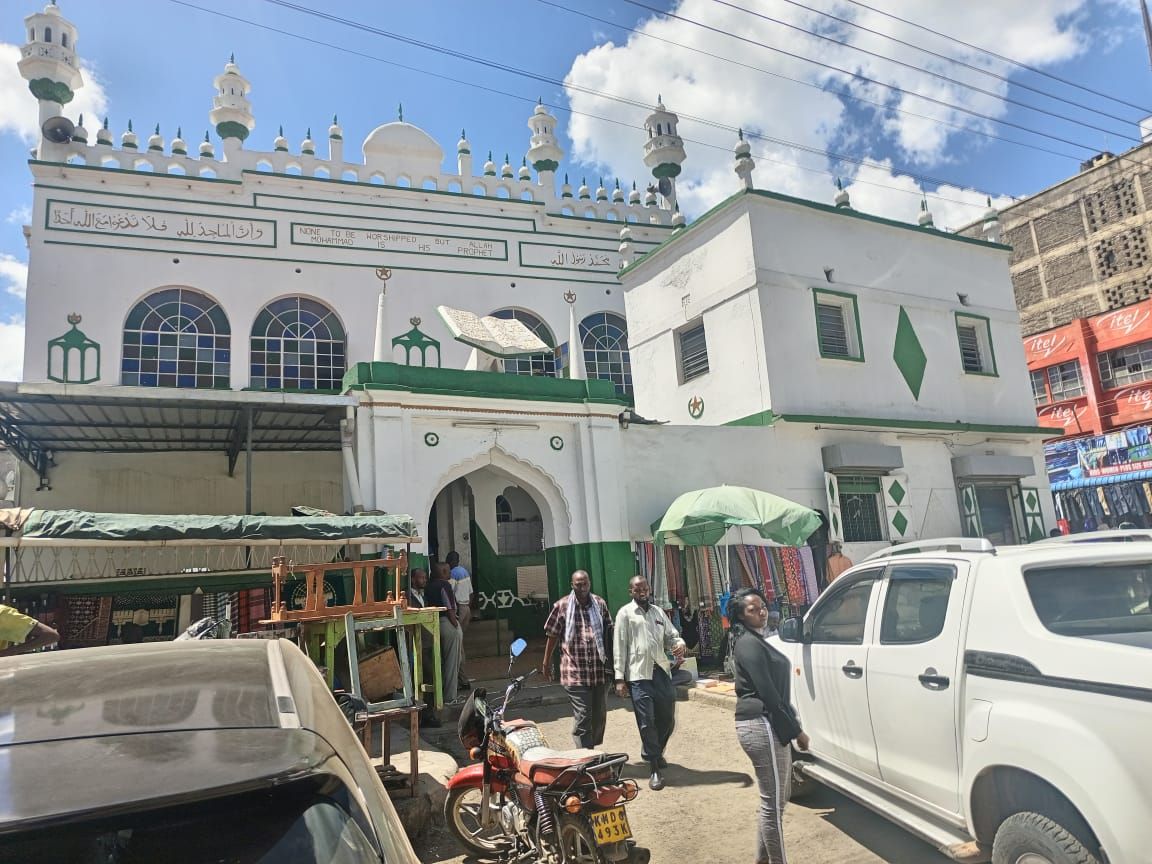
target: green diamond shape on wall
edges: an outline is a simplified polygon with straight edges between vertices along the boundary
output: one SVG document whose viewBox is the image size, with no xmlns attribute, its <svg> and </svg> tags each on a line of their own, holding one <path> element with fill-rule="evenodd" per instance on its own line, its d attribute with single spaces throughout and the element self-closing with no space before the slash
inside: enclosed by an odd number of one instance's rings
<svg viewBox="0 0 1152 864">
<path fill-rule="evenodd" d="M 1037 507 L 1038 502 L 1035 493 L 1030 490 L 1027 494 L 1025 499 L 1026 505 L 1030 511 L 1034 511 Z"/>
<path fill-rule="evenodd" d="M 899 506 L 903 501 L 906 496 L 906 492 L 898 481 L 893 481 L 889 489 L 889 495 L 893 502 Z"/>
<path fill-rule="evenodd" d="M 891 521 L 892 525 L 901 536 L 905 535 L 908 525 L 908 521 L 902 512 L 897 512 L 893 517 Z"/>
<path fill-rule="evenodd" d="M 918 400 L 927 362 L 927 358 L 905 309 L 901 306 L 900 310 L 893 353 L 893 359 L 914 397 Z"/>
</svg>

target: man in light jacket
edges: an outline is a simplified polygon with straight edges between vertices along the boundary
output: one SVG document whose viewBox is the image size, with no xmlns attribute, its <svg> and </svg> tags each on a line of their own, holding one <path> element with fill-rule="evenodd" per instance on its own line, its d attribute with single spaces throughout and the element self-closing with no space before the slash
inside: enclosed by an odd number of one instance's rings
<svg viewBox="0 0 1152 864">
<path fill-rule="evenodd" d="M 642 757 L 651 767 L 650 788 L 657 791 L 664 788 L 665 782 L 662 770 L 668 766 L 663 754 L 675 726 L 675 693 L 672 683 L 668 652 L 679 658 L 685 654 L 685 645 L 663 609 L 651 604 L 651 591 L 645 577 L 637 576 L 630 581 L 631 602 L 622 607 L 616 615 L 614 631 L 614 653 L 616 693 L 623 699 L 630 692 L 642 745 Z"/>
</svg>

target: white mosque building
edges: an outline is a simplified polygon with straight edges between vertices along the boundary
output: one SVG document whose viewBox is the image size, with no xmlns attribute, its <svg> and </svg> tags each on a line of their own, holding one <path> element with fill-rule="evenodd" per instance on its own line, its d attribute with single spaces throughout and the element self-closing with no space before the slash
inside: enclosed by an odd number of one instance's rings
<svg viewBox="0 0 1152 864">
<path fill-rule="evenodd" d="M 78 33 L 54 4 L 27 18 L 21 70 L 39 104 L 44 133 L 29 164 L 33 183 L 24 382 L 0 385 L 0 438 L 22 459 L 17 500 L 22 506 L 161 513 L 287 513 L 290 505 L 412 513 L 426 540 L 417 553 L 460 551 L 466 562 L 515 592 L 515 572 L 544 567 L 554 596 L 577 565 L 591 571 L 597 590 L 619 603 L 635 570 L 634 544 L 651 539 L 650 526 L 681 491 L 727 483 L 758 487 L 823 510 L 852 558 L 905 539 L 966 533 L 1005 542 L 1034 540 L 1054 524 L 1008 266 L 994 211 L 980 240 L 939 232 L 925 209 L 915 226 L 856 212 L 843 190 L 827 205 L 754 188 L 754 164 L 746 141 L 736 142 L 733 195 L 689 226 L 676 208 L 676 180 L 686 156 L 674 113 L 657 103 L 640 141 L 652 185 L 568 183 L 554 116 L 541 104 L 530 114 L 524 154 L 476 155 L 462 133 L 450 172 L 440 143 L 399 115 L 349 147 L 335 118 L 320 142 L 272 136 L 271 149 L 256 149 L 250 84 L 233 60 L 218 74 L 204 141 L 111 128 L 99 118 L 69 117 L 68 102 L 83 83 L 77 59 Z M 451 309 L 521 322 L 540 342 L 514 357 L 460 326 Z M 173 590 L 190 590 L 194 578 L 174 574 Z"/>
</svg>

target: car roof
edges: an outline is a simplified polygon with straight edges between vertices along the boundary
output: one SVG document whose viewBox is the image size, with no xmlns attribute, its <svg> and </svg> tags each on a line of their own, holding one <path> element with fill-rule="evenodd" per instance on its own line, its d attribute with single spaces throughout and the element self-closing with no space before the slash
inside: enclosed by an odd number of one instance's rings
<svg viewBox="0 0 1152 864">
<path fill-rule="evenodd" d="M 929 548 L 921 552 L 909 552 L 893 554 L 887 557 L 871 557 L 845 572 L 844 576 L 855 575 L 866 570 L 893 565 L 948 561 L 964 561 L 982 567 L 986 565 L 995 568 L 999 562 L 1010 562 L 1017 567 L 1025 565 L 1056 565 L 1076 563 L 1127 562 L 1152 562 L 1152 542 L 1125 542 L 1125 539 L 1102 534 L 1094 535 L 1082 542 L 1038 542 L 1031 544 L 990 547 L 986 550 L 933 549 Z"/>
<path fill-rule="evenodd" d="M 209 640 L 138 644 L 29 654 L 0 660 L 0 719 L 0 752 L 10 745 L 69 740 L 74 738 L 174 731 L 249 728 L 281 728 L 269 658 L 269 642 L 261 640 Z"/>
<path fill-rule="evenodd" d="M 330 744 L 310 730 L 242 728 L 91 737 L 0 748 L 0 836 L 44 825 L 143 808 L 158 808 L 266 787 L 332 769 L 338 762 Z M 0 732 L 5 720 L 0 712 Z"/>
</svg>

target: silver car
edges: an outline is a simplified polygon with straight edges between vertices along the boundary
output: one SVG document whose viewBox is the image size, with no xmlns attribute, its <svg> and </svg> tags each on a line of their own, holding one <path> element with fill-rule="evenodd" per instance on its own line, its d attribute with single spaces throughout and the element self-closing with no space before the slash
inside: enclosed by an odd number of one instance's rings
<svg viewBox="0 0 1152 864">
<path fill-rule="evenodd" d="M 418 862 L 385 791 L 357 737 L 315 667 L 295 645 L 283 640 L 215 640 L 132 645 L 32 654 L 0 660 L 0 864 L 153 864 L 363 864 L 367 862 Z"/>
</svg>

